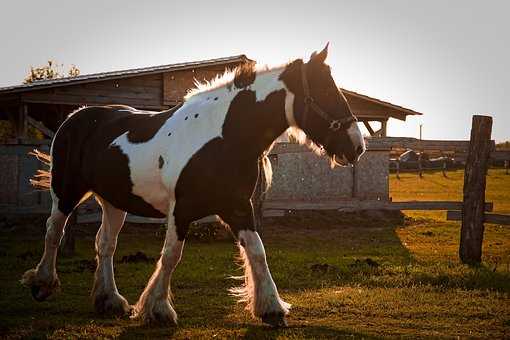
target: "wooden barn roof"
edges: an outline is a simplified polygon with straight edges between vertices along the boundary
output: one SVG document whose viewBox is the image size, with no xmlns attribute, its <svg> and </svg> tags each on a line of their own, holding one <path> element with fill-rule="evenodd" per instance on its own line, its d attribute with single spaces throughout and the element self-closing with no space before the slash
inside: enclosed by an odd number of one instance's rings
<svg viewBox="0 0 510 340">
<path fill-rule="evenodd" d="M 239 62 L 250 61 L 244 54 L 241 55 L 205 60 L 171 64 L 148 67 L 124 70 L 81 75 L 74 77 L 70 77 L 38 81 L 31 83 L 5 87 L 0 87 L 0 95 L 6 93 L 13 93 L 24 92 L 32 90 L 47 88 L 90 82 L 123 78 L 137 76 L 176 71 L 218 65 L 238 64 Z"/>
</svg>

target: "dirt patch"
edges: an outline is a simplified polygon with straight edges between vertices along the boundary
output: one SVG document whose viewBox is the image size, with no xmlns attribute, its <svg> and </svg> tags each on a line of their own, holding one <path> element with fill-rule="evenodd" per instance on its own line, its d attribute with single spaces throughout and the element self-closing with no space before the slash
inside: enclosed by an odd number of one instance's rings
<svg viewBox="0 0 510 340">
<path fill-rule="evenodd" d="M 340 271 L 340 269 L 336 266 L 325 263 L 315 263 L 317 264 L 313 264 L 310 266 L 310 270 L 315 273 L 323 274 L 332 273 L 339 273 Z"/>
<path fill-rule="evenodd" d="M 378 268 L 380 265 L 377 261 L 373 260 L 370 258 L 363 259 L 365 260 L 356 259 L 353 263 L 349 264 L 348 265 L 349 268 L 354 269 L 367 266 L 373 268 Z"/>
<path fill-rule="evenodd" d="M 120 261 L 120 263 L 144 263 L 155 262 L 155 258 L 149 257 L 144 253 L 140 251 L 139 251 L 134 254 L 124 255 Z"/>
</svg>

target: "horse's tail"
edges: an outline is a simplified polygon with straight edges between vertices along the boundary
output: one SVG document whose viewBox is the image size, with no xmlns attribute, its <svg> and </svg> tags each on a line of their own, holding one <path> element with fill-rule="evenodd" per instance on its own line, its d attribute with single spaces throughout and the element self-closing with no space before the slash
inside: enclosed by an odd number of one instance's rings
<svg viewBox="0 0 510 340">
<path fill-rule="evenodd" d="M 51 172 L 48 170 L 43 170 L 39 169 L 35 175 L 30 179 L 30 183 L 37 189 L 42 190 L 49 190 L 51 183 Z M 50 167 L 51 163 L 51 155 L 47 154 L 36 149 L 28 154 L 34 156 L 38 159 L 38 160 L 46 166 Z"/>
</svg>

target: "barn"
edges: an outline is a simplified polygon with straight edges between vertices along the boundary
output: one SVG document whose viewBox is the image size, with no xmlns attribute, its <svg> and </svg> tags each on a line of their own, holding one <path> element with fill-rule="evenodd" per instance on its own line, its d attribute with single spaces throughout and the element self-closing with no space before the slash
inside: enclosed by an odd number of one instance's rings
<svg viewBox="0 0 510 340">
<path fill-rule="evenodd" d="M 28 180 L 41 165 L 28 152 L 35 148 L 48 150 L 53 135 L 68 114 L 78 107 L 85 105 L 123 104 L 146 110 L 165 110 L 180 103 L 187 90 L 193 87 L 194 79 L 201 80 L 211 79 L 225 70 L 252 61 L 244 55 L 229 57 L 85 75 L 69 78 L 39 81 L 33 83 L 0 88 L 0 119 L 11 123 L 16 133 L 0 141 L 0 213 L 48 212 L 49 198 L 47 193 L 36 191 L 31 187 Z M 367 153 L 356 167 L 330 169 L 328 163 L 299 146 L 288 142 L 279 143 L 274 149 L 270 157 L 275 173 L 274 184 L 267 196 L 268 207 L 299 207 L 307 204 L 321 202 L 343 202 L 348 205 L 357 200 L 388 200 L 388 170 L 389 148 L 387 144 L 378 142 L 378 138 L 387 136 L 387 123 L 390 118 L 404 120 L 409 115 L 420 115 L 421 113 L 358 93 L 342 89 L 353 111 L 369 133 Z M 33 130 L 38 131 L 39 138 L 33 138 Z"/>
</svg>

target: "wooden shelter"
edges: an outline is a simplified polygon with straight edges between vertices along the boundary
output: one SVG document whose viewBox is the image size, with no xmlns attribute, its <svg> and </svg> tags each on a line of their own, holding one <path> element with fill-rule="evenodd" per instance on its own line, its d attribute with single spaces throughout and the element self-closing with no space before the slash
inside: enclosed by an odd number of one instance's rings
<svg viewBox="0 0 510 340">
<path fill-rule="evenodd" d="M 342 89 L 344 95 L 349 103 L 351 109 L 361 123 L 362 122 L 372 137 L 387 137 L 387 123 L 390 117 L 392 118 L 405 121 L 408 115 L 423 115 L 421 113 L 384 101 L 361 94 L 350 90 Z M 372 122 L 376 122 L 380 123 L 380 128 L 375 131 Z"/>
<path fill-rule="evenodd" d="M 33 83 L 0 88 L 0 120 L 9 120 L 15 128 L 15 137 L 0 141 L 0 211 L 48 211 L 48 198 L 46 193 L 33 191 L 27 179 L 35 172 L 39 165 L 35 159 L 26 153 L 34 148 L 48 150 L 51 139 L 58 128 L 68 114 L 77 108 L 84 105 L 125 104 L 139 109 L 150 110 L 162 110 L 170 108 L 181 102 L 188 89 L 192 88 L 195 80 L 209 80 L 229 69 L 251 60 L 243 55 L 222 58 L 92 74 L 60 79 L 37 81 Z M 373 136 L 386 136 L 386 125 L 389 118 L 404 120 L 407 115 L 419 115 L 420 113 L 348 90 L 342 89 L 353 111 Z M 44 135 L 44 139 L 30 138 L 28 134 L 29 126 L 36 128 Z M 375 121 L 382 125 L 376 132 L 370 123 Z"/>
</svg>

